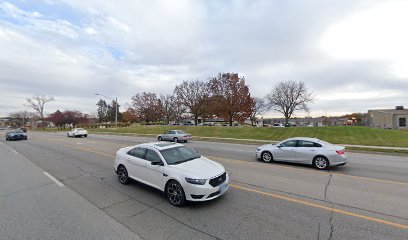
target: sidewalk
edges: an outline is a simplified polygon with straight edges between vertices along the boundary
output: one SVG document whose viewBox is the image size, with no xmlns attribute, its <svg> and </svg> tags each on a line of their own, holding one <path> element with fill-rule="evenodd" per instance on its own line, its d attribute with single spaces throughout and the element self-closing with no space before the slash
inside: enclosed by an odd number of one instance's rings
<svg viewBox="0 0 408 240">
<path fill-rule="evenodd" d="M 1 214 L 0 223 L 0 235 L 2 240 L 15 239 L 40 239 L 44 240 L 73 239 L 93 239 L 97 240 L 126 239 L 140 239 L 139 237 L 122 225 L 117 222 L 81 196 L 57 180 L 36 165 L 3 142 L 0 142 L 0 210 Z"/>
</svg>

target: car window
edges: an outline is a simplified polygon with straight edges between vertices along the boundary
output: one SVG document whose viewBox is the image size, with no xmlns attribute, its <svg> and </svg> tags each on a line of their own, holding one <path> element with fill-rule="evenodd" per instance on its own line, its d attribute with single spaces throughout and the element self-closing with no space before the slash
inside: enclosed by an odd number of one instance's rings
<svg viewBox="0 0 408 240">
<path fill-rule="evenodd" d="M 185 132 L 181 131 L 177 131 L 178 134 L 185 134 Z"/>
<path fill-rule="evenodd" d="M 168 131 L 163 134 L 170 134 L 170 131 Z"/>
<path fill-rule="evenodd" d="M 290 141 L 283 142 L 281 145 L 281 146 L 286 147 L 296 147 L 296 140 L 288 140 Z"/>
<path fill-rule="evenodd" d="M 128 154 L 138 158 L 140 158 L 144 159 L 145 158 L 145 154 L 146 150 L 147 149 L 141 148 L 137 147 L 139 148 L 135 148 L 128 152 Z"/>
<path fill-rule="evenodd" d="M 146 153 L 146 160 L 153 162 L 157 162 L 161 161 L 161 159 L 157 153 L 155 151 L 148 149 Z"/>
<path fill-rule="evenodd" d="M 314 142 L 302 140 L 299 140 L 298 143 L 298 147 L 314 147 Z"/>
<path fill-rule="evenodd" d="M 163 157 L 169 165 L 170 164 L 175 164 L 192 160 L 199 158 L 200 158 L 200 154 L 199 156 L 195 151 L 190 148 L 183 146 L 179 146 L 181 147 L 176 147 L 162 150 L 160 151 Z"/>
<path fill-rule="evenodd" d="M 175 134 L 175 131 L 170 131 L 169 134 Z"/>
</svg>

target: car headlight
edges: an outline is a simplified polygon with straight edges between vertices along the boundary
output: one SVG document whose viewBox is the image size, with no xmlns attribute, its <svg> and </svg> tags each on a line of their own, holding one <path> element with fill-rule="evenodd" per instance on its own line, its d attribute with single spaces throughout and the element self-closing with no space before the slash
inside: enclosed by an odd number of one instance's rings
<svg viewBox="0 0 408 240">
<path fill-rule="evenodd" d="M 193 184 L 200 185 L 204 185 L 206 181 L 206 179 L 196 179 L 188 178 L 186 177 L 185 179 L 188 183 Z"/>
</svg>

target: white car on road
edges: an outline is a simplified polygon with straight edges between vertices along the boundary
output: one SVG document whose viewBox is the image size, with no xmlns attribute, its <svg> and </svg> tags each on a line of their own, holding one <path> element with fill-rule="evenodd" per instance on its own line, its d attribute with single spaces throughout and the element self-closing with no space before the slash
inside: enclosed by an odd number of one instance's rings
<svg viewBox="0 0 408 240">
<path fill-rule="evenodd" d="M 87 137 L 88 133 L 85 129 L 81 128 L 75 128 L 71 130 L 72 131 L 67 132 L 67 136 L 70 137 Z"/>
<path fill-rule="evenodd" d="M 129 183 L 130 178 L 158 189 L 164 192 L 172 205 L 179 206 L 184 205 L 186 201 L 205 201 L 214 199 L 224 194 L 229 189 L 229 177 L 223 166 L 216 162 L 199 155 L 196 151 L 179 143 L 161 142 L 151 142 L 123 148 L 117 151 L 114 164 L 114 169 L 118 176 L 120 183 L 125 184 Z"/>
<path fill-rule="evenodd" d="M 310 164 L 318 169 L 322 170 L 326 169 L 330 166 L 339 166 L 347 164 L 347 155 L 344 147 L 334 145 L 324 141 L 314 138 L 296 137 L 298 138 L 290 138 L 282 141 L 277 144 L 268 144 L 258 147 L 256 151 L 256 157 L 266 162 L 279 161 L 285 161 L 289 162 Z"/>
</svg>

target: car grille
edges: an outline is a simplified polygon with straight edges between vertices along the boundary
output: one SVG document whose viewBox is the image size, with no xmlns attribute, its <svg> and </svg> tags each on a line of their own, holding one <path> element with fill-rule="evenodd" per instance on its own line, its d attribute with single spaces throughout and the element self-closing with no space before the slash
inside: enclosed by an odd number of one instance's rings
<svg viewBox="0 0 408 240">
<path fill-rule="evenodd" d="M 226 173 L 225 171 L 222 175 L 215 177 L 209 180 L 209 184 L 214 187 L 216 187 L 223 183 L 224 181 L 225 183 L 226 177 Z"/>
</svg>

